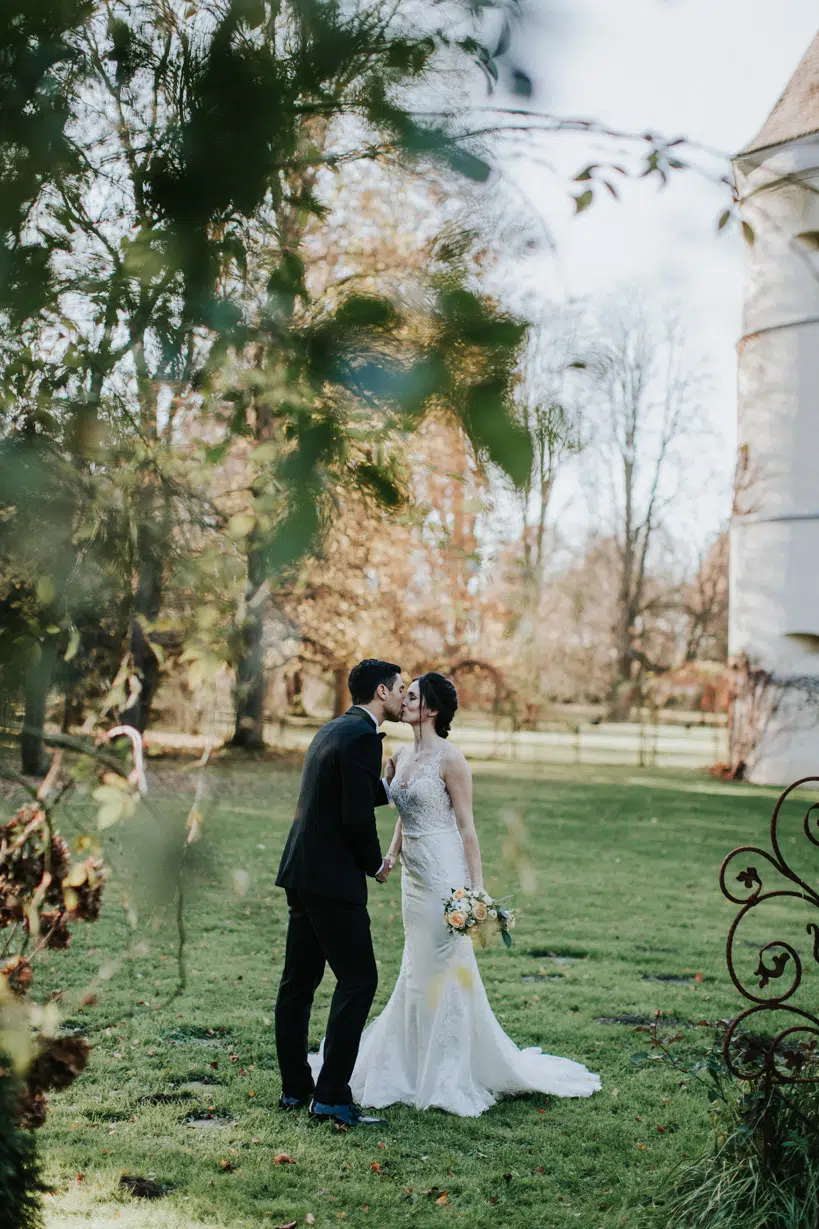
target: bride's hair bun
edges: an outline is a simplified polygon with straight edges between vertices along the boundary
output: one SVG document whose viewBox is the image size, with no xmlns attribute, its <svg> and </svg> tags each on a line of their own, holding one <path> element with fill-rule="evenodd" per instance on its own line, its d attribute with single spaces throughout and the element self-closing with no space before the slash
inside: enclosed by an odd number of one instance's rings
<svg viewBox="0 0 819 1229">
<path fill-rule="evenodd" d="M 437 672 L 429 672 L 420 676 L 418 680 L 421 703 L 424 710 L 437 712 L 434 721 L 435 732 L 442 738 L 447 738 L 450 732 L 452 721 L 458 708 L 458 696 L 456 688 L 449 679 Z"/>
</svg>

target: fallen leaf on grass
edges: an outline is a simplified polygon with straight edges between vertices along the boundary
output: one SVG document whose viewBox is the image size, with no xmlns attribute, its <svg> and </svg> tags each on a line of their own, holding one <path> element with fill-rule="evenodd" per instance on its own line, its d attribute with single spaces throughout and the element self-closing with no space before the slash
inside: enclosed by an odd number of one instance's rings
<svg viewBox="0 0 819 1229">
<path fill-rule="evenodd" d="M 75 1182 L 80 1185 L 84 1179 L 84 1172 L 80 1171 L 76 1173 Z"/>
<path fill-rule="evenodd" d="M 662 1124 L 657 1124 L 657 1129 L 658 1133 L 662 1133 L 661 1134 L 665 1132 L 665 1128 Z"/>
<path fill-rule="evenodd" d="M 425 1200 L 431 1200 L 435 1203 L 449 1203 L 449 1191 L 441 1191 L 440 1186 L 430 1186 L 428 1191 L 421 1192 Z"/>
<path fill-rule="evenodd" d="M 642 1143 L 639 1143 L 634 1146 L 639 1150 L 643 1150 L 643 1151 L 647 1150 L 647 1145 Z"/>
<path fill-rule="evenodd" d="M 382 1167 L 380 1163 L 376 1161 L 370 1162 L 370 1168 L 372 1172 L 378 1173 L 382 1173 Z"/>
<path fill-rule="evenodd" d="M 448 1204 L 448 1194 L 445 1190 L 436 1200 L 435 1198 L 435 1203 L 440 1206 L 444 1206 Z"/>
<path fill-rule="evenodd" d="M 316 1222 L 313 1214 L 308 1212 L 305 1218 L 306 1224 L 311 1225 L 315 1225 Z"/>
<path fill-rule="evenodd" d="M 297 1229 L 297 1221 L 292 1221 L 280 1225 L 273 1228 L 275 1229 Z"/>
<path fill-rule="evenodd" d="M 273 1163 L 276 1165 L 291 1164 L 295 1164 L 294 1158 L 288 1154 L 280 1153 L 273 1157 Z"/>
<path fill-rule="evenodd" d="M 219 1161 L 222 1168 L 225 1172 L 230 1173 L 236 1171 L 237 1167 L 234 1163 L 227 1159 L 223 1159 Z"/>
<path fill-rule="evenodd" d="M 499 1202 L 499 1197 L 495 1196 L 488 1197 L 488 1203 L 491 1205 L 497 1205 Z"/>
<path fill-rule="evenodd" d="M 535 1172 L 539 1174 L 544 1174 L 545 1170 L 544 1166 L 541 1165 L 536 1167 Z"/>
</svg>

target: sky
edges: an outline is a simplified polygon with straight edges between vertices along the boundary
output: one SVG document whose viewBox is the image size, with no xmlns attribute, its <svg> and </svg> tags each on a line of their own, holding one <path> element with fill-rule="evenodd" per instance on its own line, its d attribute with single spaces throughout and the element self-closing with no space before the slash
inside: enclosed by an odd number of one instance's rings
<svg viewBox="0 0 819 1229">
<path fill-rule="evenodd" d="M 618 129 L 683 136 L 729 155 L 745 146 L 761 127 L 819 27 L 817 0 L 586 0 L 531 0 L 535 15 L 517 51 L 538 85 L 532 105 L 545 111 L 598 120 Z M 714 434 L 708 445 L 708 464 L 718 475 L 704 495 L 699 523 L 716 525 L 728 512 L 735 434 L 736 396 L 736 344 L 741 334 L 743 241 L 733 231 L 716 235 L 716 220 L 728 201 L 727 189 L 683 172 L 662 193 L 648 180 L 627 187 L 620 203 L 606 199 L 575 218 L 561 178 L 591 161 L 582 139 L 562 134 L 507 163 L 508 172 L 544 220 L 554 244 L 529 260 L 527 275 L 535 294 L 548 298 L 597 297 L 619 287 L 639 286 L 652 295 L 679 303 L 694 349 L 703 356 L 713 376 L 705 410 Z M 538 163 L 539 151 L 555 158 L 558 178 Z"/>
</svg>

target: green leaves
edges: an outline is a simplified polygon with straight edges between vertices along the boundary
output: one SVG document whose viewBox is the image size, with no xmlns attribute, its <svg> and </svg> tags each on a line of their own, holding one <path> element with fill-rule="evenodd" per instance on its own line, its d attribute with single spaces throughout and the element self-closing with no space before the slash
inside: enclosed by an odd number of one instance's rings
<svg viewBox="0 0 819 1229">
<path fill-rule="evenodd" d="M 104 775 L 102 784 L 95 789 L 92 794 L 94 801 L 98 803 L 97 826 L 99 830 L 104 830 L 117 824 L 125 819 L 131 818 L 136 812 L 139 799 L 127 781 L 115 773 L 108 773 Z M 69 880 L 69 886 L 75 887 L 84 882 L 84 878 L 75 883 Z"/>
<path fill-rule="evenodd" d="M 233 10 L 247 25 L 251 29 L 257 29 L 264 24 L 266 17 L 264 0 L 233 0 Z"/>
</svg>

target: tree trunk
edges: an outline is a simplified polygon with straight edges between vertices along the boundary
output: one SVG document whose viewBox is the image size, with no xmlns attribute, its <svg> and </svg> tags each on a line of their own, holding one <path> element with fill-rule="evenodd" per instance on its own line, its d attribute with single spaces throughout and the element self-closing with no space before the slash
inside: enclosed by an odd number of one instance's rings
<svg viewBox="0 0 819 1229">
<path fill-rule="evenodd" d="M 349 694 L 347 688 L 348 670 L 343 666 L 334 668 L 334 690 L 333 717 L 337 717 L 341 715 L 346 711 L 349 701 Z"/>
<path fill-rule="evenodd" d="M 246 587 L 246 601 L 240 633 L 235 696 L 235 729 L 229 746 L 255 751 L 264 749 L 264 696 L 265 690 L 263 641 L 264 627 L 264 602 L 253 603 L 263 581 L 263 562 L 260 551 L 251 548 L 248 552 L 248 577 Z"/>
<path fill-rule="evenodd" d="M 169 532 L 169 510 L 166 497 L 161 495 L 162 507 L 158 507 L 157 492 L 149 491 L 141 512 L 138 534 L 139 574 L 130 641 L 133 670 L 140 683 L 140 690 L 133 695 L 120 714 L 121 723 L 132 726 L 143 734 L 150 723 L 152 704 L 159 681 L 159 662 L 150 644 L 144 625 L 154 623 L 160 613 L 164 583 L 164 569 L 161 555 Z"/>
<path fill-rule="evenodd" d="M 48 636 L 44 643 L 36 645 L 25 676 L 25 704 L 24 727 L 20 737 L 21 770 L 24 775 L 41 776 L 47 771 L 48 763 L 44 747 L 44 727 L 47 699 L 56 663 L 57 644 L 56 637 Z"/>
<path fill-rule="evenodd" d="M 307 715 L 305 709 L 303 692 L 304 684 L 304 677 L 302 668 L 298 667 L 292 676 L 287 679 L 287 695 L 289 712 L 293 715 L 302 717 Z"/>
<path fill-rule="evenodd" d="M 84 706 L 82 701 L 76 697 L 73 685 L 69 684 L 66 688 L 63 701 L 63 715 L 61 729 L 62 733 L 69 734 L 72 727 L 81 725 L 84 717 Z"/>
</svg>

